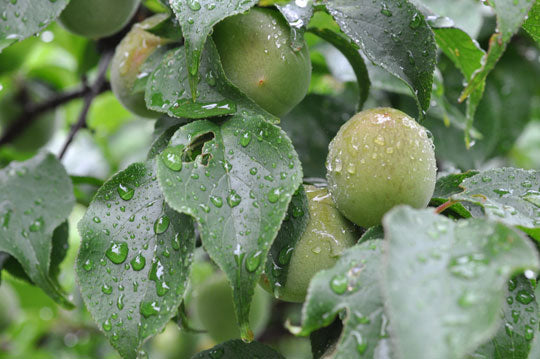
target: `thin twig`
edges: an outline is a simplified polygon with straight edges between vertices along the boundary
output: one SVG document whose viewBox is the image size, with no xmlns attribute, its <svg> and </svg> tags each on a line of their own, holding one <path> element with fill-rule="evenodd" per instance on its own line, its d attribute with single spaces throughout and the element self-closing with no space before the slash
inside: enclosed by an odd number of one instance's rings
<svg viewBox="0 0 540 359">
<path fill-rule="evenodd" d="M 448 201 L 435 208 L 435 213 L 440 214 L 450 207 L 457 202 L 453 200 L 448 200 Z"/>
<path fill-rule="evenodd" d="M 85 127 L 87 115 L 94 98 L 98 95 L 106 80 L 106 73 L 113 55 L 113 51 L 108 51 L 102 54 L 99 64 L 97 77 L 89 92 L 85 95 L 83 108 L 80 113 L 78 120 L 72 127 L 64 145 L 58 157 L 62 159 L 78 131 L 84 127 Z"/>
<path fill-rule="evenodd" d="M 22 113 L 17 120 L 13 121 L 13 123 L 0 138 L 0 146 L 11 142 L 27 129 L 32 123 L 38 119 L 40 114 L 50 111 L 75 99 L 83 97 L 91 91 L 91 88 L 84 86 L 81 88 L 61 93 L 46 101 L 36 104 L 29 105 Z M 107 81 L 99 90 L 100 94 L 110 89 L 110 85 Z"/>
</svg>

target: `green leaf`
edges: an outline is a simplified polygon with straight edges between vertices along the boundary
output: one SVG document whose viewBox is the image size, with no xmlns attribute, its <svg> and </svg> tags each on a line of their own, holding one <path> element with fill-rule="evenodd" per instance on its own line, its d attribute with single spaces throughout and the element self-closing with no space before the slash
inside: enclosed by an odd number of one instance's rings
<svg viewBox="0 0 540 359">
<path fill-rule="evenodd" d="M 540 43 L 540 2 L 535 1 L 533 6 L 530 11 L 527 19 L 523 25 L 523 27 L 531 36 L 537 43 Z"/>
<path fill-rule="evenodd" d="M 263 110 L 244 95 L 226 79 L 217 50 L 212 40 L 208 40 L 199 70 L 200 81 L 197 86 L 197 101 L 193 100 L 189 92 L 188 73 L 185 68 L 186 48 L 182 47 L 169 51 L 162 59 L 160 64 L 150 76 L 147 85 L 145 97 L 147 105 L 152 110 L 166 113 L 170 116 L 196 119 L 233 114 L 241 110 L 261 113 L 275 121 L 275 117 Z"/>
<path fill-rule="evenodd" d="M 62 290 L 51 276 L 51 253 L 53 245 L 53 233 L 68 217 L 75 203 L 72 184 L 70 179 L 61 163 L 51 154 L 43 152 L 24 162 L 14 162 L 0 171 L 0 233 L 0 250 L 9 254 L 17 260 L 33 283 L 41 288 L 58 303 L 67 307 L 72 307 L 71 303 L 66 299 Z"/>
<path fill-rule="evenodd" d="M 19 0 L 15 1 L 9 0 L 0 0 L 0 19 L 3 23 L 0 27 L 0 52 L 8 46 L 18 41 L 21 41 L 39 32 L 58 17 L 69 1 L 67 0 Z"/>
<path fill-rule="evenodd" d="M 330 0 L 326 3 L 326 7 L 345 33 L 361 48 L 369 59 L 405 82 L 411 89 L 416 99 L 421 115 L 429 108 L 436 54 L 436 49 L 433 35 L 422 14 L 409 1 L 393 0 L 388 1 L 376 0 L 372 1 L 366 0 Z"/>
<path fill-rule="evenodd" d="M 530 0 L 489 0 L 489 2 L 494 8 L 497 19 L 497 27 L 496 31 L 490 38 L 488 51 L 482 59 L 483 66 L 475 72 L 460 96 L 460 101 L 464 101 L 466 98 L 470 98 L 467 104 L 467 130 L 471 127 L 479 103 L 483 96 L 486 78 L 493 69 L 503 54 L 512 36 L 519 30 L 534 2 Z M 468 142 L 468 131 L 466 131 L 466 138 Z"/>
<path fill-rule="evenodd" d="M 429 359 L 462 358 L 492 336 L 498 328 L 500 311 L 503 307 L 507 281 L 512 275 L 527 269 L 537 270 L 540 264 L 534 245 L 517 231 L 500 223 L 482 219 L 468 219 L 455 222 L 430 210 L 416 210 L 409 207 L 400 206 L 387 213 L 383 220 L 386 243 L 383 279 L 386 312 L 392 325 L 392 339 L 396 350 L 402 358 Z"/>
<path fill-rule="evenodd" d="M 480 172 L 473 170 L 465 173 L 452 174 L 442 177 L 437 180 L 434 192 L 433 197 L 438 198 L 442 198 L 447 199 L 451 196 L 458 193 L 462 192 L 463 190 L 460 185 L 464 180 L 478 174 Z"/>
<path fill-rule="evenodd" d="M 359 89 L 359 100 L 356 109 L 361 110 L 369 94 L 370 84 L 371 86 L 367 68 L 362 57 L 358 51 L 358 47 L 343 35 L 340 34 L 329 29 L 310 27 L 309 31 L 330 43 L 340 51 L 347 59 L 351 65 L 355 73 Z"/>
<path fill-rule="evenodd" d="M 308 200 L 302 184 L 293 196 L 289 206 L 286 218 L 285 218 L 268 254 L 268 258 L 266 262 L 265 273 L 263 279 L 273 291 L 279 292 L 279 288 L 285 285 L 287 278 L 289 267 L 286 262 L 286 258 L 290 259 L 289 253 L 292 254 L 297 242 L 300 240 L 309 222 L 310 218 Z"/>
<path fill-rule="evenodd" d="M 344 327 L 340 338 L 331 353 L 326 353 L 324 358 L 340 359 L 355 358 L 359 357 L 372 358 L 380 341 L 386 337 L 387 321 L 384 315 L 383 302 L 378 274 L 381 270 L 381 257 L 382 240 L 373 240 L 357 245 L 345 251 L 334 267 L 317 273 L 311 281 L 306 302 L 303 308 L 302 325 L 297 334 L 306 335 L 317 329 L 330 325 L 339 314 L 344 312 L 342 318 Z"/>
<path fill-rule="evenodd" d="M 471 78 L 475 71 L 481 68 L 483 56 L 485 55 L 485 51 L 480 48 L 479 44 L 466 33 L 460 29 L 452 27 L 436 27 L 432 26 L 436 41 L 438 46 L 448 57 L 463 74 L 468 81 Z"/>
<path fill-rule="evenodd" d="M 174 41 L 179 41 L 183 40 L 182 30 L 179 24 L 177 19 L 173 16 L 167 14 L 162 17 L 163 20 L 152 27 L 145 30 L 159 37 L 170 39 Z"/>
<path fill-rule="evenodd" d="M 500 168 L 485 171 L 464 180 L 460 186 L 464 190 L 460 193 L 453 195 L 451 199 L 470 202 L 480 206 L 484 209 L 485 215 L 489 218 L 500 221 L 506 224 L 536 230 L 540 230 L 540 172 L 536 171 L 510 168 Z M 540 240 L 540 235 L 534 239 Z"/>
<path fill-rule="evenodd" d="M 205 120 L 194 122 L 180 128 L 170 141 L 170 147 L 165 150 L 158 160 L 158 179 L 168 204 L 177 211 L 192 215 L 199 223 L 203 245 L 210 256 L 227 275 L 232 284 L 235 307 L 243 339 L 251 339 L 248 323 L 249 306 L 254 288 L 263 269 L 269 249 L 277 234 L 292 196 L 301 183 L 302 177 L 301 165 L 289 139 L 283 131 L 259 117 L 247 117 L 235 116 L 219 124 Z"/>
<path fill-rule="evenodd" d="M 186 89 L 191 88 L 191 95 L 194 100 L 197 96 L 197 86 L 198 80 L 199 64 L 206 40 L 215 25 L 222 20 L 228 17 L 245 12 L 257 4 L 258 0 L 224 0 L 220 1 L 210 0 L 169 0 L 174 13 L 178 19 L 184 34 L 185 42 L 185 61 L 188 71 L 189 85 Z"/>
<path fill-rule="evenodd" d="M 498 330 L 494 337 L 488 342 L 475 351 L 475 354 L 470 356 L 470 359 L 481 358 L 504 359 L 527 359 L 530 348 L 530 343 L 533 339 L 538 331 L 538 305 L 536 301 L 534 290 L 530 281 L 523 276 L 519 276 L 508 281 L 508 293 L 504 307 L 501 313 L 501 322 Z"/>
<path fill-rule="evenodd" d="M 177 213 L 166 205 L 156 179 L 153 167 L 149 164 L 136 163 L 114 176 L 99 190 L 79 225 L 82 242 L 76 265 L 76 270 L 83 300 L 98 325 L 110 342 L 124 358 L 136 358 L 142 344 L 151 336 L 157 334 L 176 313 L 185 292 L 195 242 L 194 225 L 190 217 Z"/>
<path fill-rule="evenodd" d="M 285 359 L 284 357 L 273 349 L 259 342 L 245 343 L 240 340 L 232 340 L 216 346 L 211 349 L 201 352 L 192 357 L 192 359 L 235 359 L 246 358 L 269 359 Z"/>
<path fill-rule="evenodd" d="M 303 36 L 307 26 L 314 13 L 314 9 L 313 0 L 307 0 L 304 2 L 297 2 L 292 0 L 287 3 L 282 5 L 276 4 L 276 7 L 281 13 L 287 21 L 291 29 L 291 45 L 295 48 L 300 49 L 303 45 Z"/>
</svg>

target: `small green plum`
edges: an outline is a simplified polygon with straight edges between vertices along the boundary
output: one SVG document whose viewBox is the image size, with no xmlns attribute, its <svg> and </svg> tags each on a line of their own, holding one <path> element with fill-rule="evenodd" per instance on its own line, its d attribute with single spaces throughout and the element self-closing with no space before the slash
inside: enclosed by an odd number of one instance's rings
<svg viewBox="0 0 540 359">
<path fill-rule="evenodd" d="M 159 117 L 159 113 L 152 111 L 147 108 L 144 96 L 144 91 L 132 91 L 137 79 L 141 74 L 141 67 L 149 56 L 156 51 L 156 49 L 168 42 L 168 40 L 154 35 L 146 30 L 152 27 L 168 16 L 165 14 L 158 14 L 140 23 L 134 25 L 131 30 L 117 46 L 111 65 L 111 86 L 115 95 L 124 106 L 133 113 L 142 117 L 149 118 L 154 118 Z"/>
<path fill-rule="evenodd" d="M 375 108 L 358 113 L 342 126 L 330 144 L 327 160 L 327 178 L 331 195 L 339 211 L 352 222 L 364 227 L 380 224 L 384 214 L 396 205 L 406 204 L 416 208 L 423 208 L 429 203 L 435 187 L 437 169 L 433 143 L 426 130 L 413 119 L 401 111 L 390 108 Z"/>
<path fill-rule="evenodd" d="M 128 23 L 135 13 L 140 3 L 140 0 L 71 0 L 62 13 L 59 18 L 62 25 L 69 31 L 82 36 L 95 39 L 109 36 L 114 34 L 121 30 Z"/>
<path fill-rule="evenodd" d="M 231 339 L 240 338 L 240 330 L 236 318 L 233 301 L 232 290 L 229 281 L 223 273 L 218 273 L 200 286 L 194 299 L 197 313 L 199 319 L 204 328 L 212 339 L 219 343 Z M 261 333 L 268 323 L 270 313 L 271 299 L 269 295 L 259 287 L 256 287 L 251 304 L 250 317 L 250 326 L 256 336 Z"/>
<path fill-rule="evenodd" d="M 262 108 L 279 117 L 287 113 L 301 101 L 307 93 L 311 77 L 311 65 L 309 53 L 305 41 L 301 49 L 293 49 L 290 44 L 291 28 L 279 12 L 273 9 L 254 7 L 249 12 L 226 18 L 214 27 L 213 39 L 219 52 L 224 70 L 229 80 Z"/>
<path fill-rule="evenodd" d="M 326 188 L 319 188 L 306 184 L 305 189 L 308 200 L 309 212 L 309 221 L 304 232 L 294 248 L 287 266 L 287 277 L 285 283 L 281 283 L 274 294 L 281 300 L 292 302 L 304 302 L 310 282 L 314 275 L 321 270 L 333 267 L 343 252 L 356 243 L 359 238 L 355 226 L 342 216 L 335 206 Z M 264 282 L 268 280 L 264 274 L 261 283 L 264 288 L 270 291 L 269 283 Z"/>
</svg>

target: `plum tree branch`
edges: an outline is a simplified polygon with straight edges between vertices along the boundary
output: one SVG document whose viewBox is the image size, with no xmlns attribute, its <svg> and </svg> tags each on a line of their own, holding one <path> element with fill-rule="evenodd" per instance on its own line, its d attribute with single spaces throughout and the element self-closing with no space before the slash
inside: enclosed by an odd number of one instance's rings
<svg viewBox="0 0 540 359">
<path fill-rule="evenodd" d="M 84 96 L 84 104 L 79 116 L 78 120 L 71 128 L 70 132 L 58 157 L 62 159 L 78 131 L 83 128 L 86 124 L 87 115 L 91 105 L 95 97 L 100 94 L 100 92 L 106 82 L 106 73 L 113 56 L 114 51 L 110 50 L 103 53 L 100 59 L 97 77 L 90 89 Z"/>
</svg>

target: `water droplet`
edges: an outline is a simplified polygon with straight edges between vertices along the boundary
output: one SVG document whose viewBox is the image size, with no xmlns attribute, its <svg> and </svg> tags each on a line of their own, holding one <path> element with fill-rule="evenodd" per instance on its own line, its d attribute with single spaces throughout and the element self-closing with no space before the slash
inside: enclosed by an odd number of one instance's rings
<svg viewBox="0 0 540 359">
<path fill-rule="evenodd" d="M 100 218 L 96 216 L 97 217 L 93 217 L 93 221 L 96 223 L 100 223 L 101 221 L 101 219 Z"/>
<path fill-rule="evenodd" d="M 174 147 L 168 147 L 162 152 L 160 156 L 162 161 L 166 167 L 173 171 L 177 172 L 182 170 L 183 164 L 182 162 L 183 146 L 178 146 Z"/>
<path fill-rule="evenodd" d="M 294 249 L 293 247 L 284 247 L 280 252 L 278 256 L 278 263 L 283 266 L 284 266 L 288 265 L 291 259 Z"/>
<path fill-rule="evenodd" d="M 177 251 L 180 249 L 180 235 L 181 234 L 177 233 L 172 240 L 172 244 L 171 244 L 173 249 Z"/>
<path fill-rule="evenodd" d="M 534 300 L 534 296 L 530 293 L 525 290 L 519 290 L 516 296 L 516 300 L 522 304 L 526 305 L 530 303 Z"/>
<path fill-rule="evenodd" d="M 201 5 L 199 1 L 197 0 L 188 0 L 187 3 L 189 8 L 193 11 L 197 11 L 201 9 Z"/>
<path fill-rule="evenodd" d="M 84 263 L 83 265 L 83 269 L 87 271 L 88 271 L 92 270 L 93 266 L 93 263 L 91 259 L 87 259 Z"/>
<path fill-rule="evenodd" d="M 347 277 L 344 275 L 341 274 L 334 276 L 330 282 L 330 286 L 333 292 L 340 295 L 346 292 L 348 285 Z"/>
<path fill-rule="evenodd" d="M 223 204 L 223 199 L 221 197 L 217 196 L 210 196 L 210 200 L 214 206 L 218 207 L 216 208 L 221 208 Z"/>
<path fill-rule="evenodd" d="M 141 302 L 140 307 L 140 313 L 146 318 L 159 314 L 161 310 L 157 302 L 153 301 L 154 302 Z"/>
<path fill-rule="evenodd" d="M 231 190 L 229 195 L 227 198 L 227 202 L 230 207 L 233 208 L 237 206 L 241 203 L 242 198 L 237 193 L 235 190 Z"/>
<path fill-rule="evenodd" d="M 109 319 L 108 319 L 103 323 L 102 327 L 104 331 L 109 332 L 112 328 L 112 324 L 111 324 Z"/>
<path fill-rule="evenodd" d="M 279 199 L 282 191 L 281 188 L 275 188 L 271 190 L 270 190 L 267 195 L 268 201 L 271 203 L 276 203 Z"/>
<path fill-rule="evenodd" d="M 145 267 L 146 261 L 145 257 L 140 253 L 130 261 L 133 270 L 138 271 L 142 270 Z"/>
<path fill-rule="evenodd" d="M 386 15 L 384 16 L 391 17 L 392 15 L 392 13 L 388 8 L 387 4 L 383 3 L 382 5 L 381 14 Z"/>
<path fill-rule="evenodd" d="M 240 143 L 242 147 L 247 147 L 251 141 L 252 135 L 251 137 L 251 132 L 245 131 L 240 138 Z"/>
<path fill-rule="evenodd" d="M 120 294 L 117 300 L 117 307 L 120 311 L 121 310 L 124 308 L 124 294 Z"/>
<path fill-rule="evenodd" d="M 163 215 L 155 221 L 154 226 L 154 231 L 156 234 L 160 234 L 164 233 L 168 229 L 170 222 L 169 218 L 167 216 Z"/>
<path fill-rule="evenodd" d="M 475 253 L 477 254 L 472 254 L 455 257 L 450 260 L 449 267 L 450 272 L 454 275 L 466 279 L 471 279 L 476 277 L 484 271 L 489 261 L 482 253 Z"/>
<path fill-rule="evenodd" d="M 104 284 L 101 289 L 104 294 L 110 295 L 112 292 L 112 287 L 110 285 L 106 284 Z"/>
<path fill-rule="evenodd" d="M 164 277 L 165 271 L 164 267 L 159 259 L 155 259 L 157 260 L 153 261 L 151 270 L 149 274 L 149 279 L 155 282 L 156 288 L 156 292 L 158 296 L 164 296 L 168 292 L 170 288 L 165 282 Z"/>
<path fill-rule="evenodd" d="M 252 272 L 256 271 L 258 267 L 259 267 L 261 262 L 262 252 L 259 251 L 247 257 L 246 262 L 246 268 L 248 272 Z"/>
<path fill-rule="evenodd" d="M 107 249 L 106 254 L 107 258 L 112 262 L 116 264 L 120 264 L 124 262 L 126 260 L 128 253 L 128 245 L 124 242 L 113 242 L 109 248 Z"/>
<path fill-rule="evenodd" d="M 415 29 L 417 29 L 420 25 L 422 21 L 422 17 L 419 13 L 415 13 L 412 18 L 409 24 L 409 27 L 414 30 Z"/>
<path fill-rule="evenodd" d="M 121 184 L 119 184 L 117 190 L 117 191 L 119 195 L 123 200 L 128 201 L 132 199 L 134 195 L 134 189 L 127 185 Z"/>
<path fill-rule="evenodd" d="M 44 226 L 44 222 L 43 218 L 40 217 L 33 222 L 32 223 L 29 228 L 30 232 L 36 232 L 40 231 L 43 227 Z"/>
</svg>

